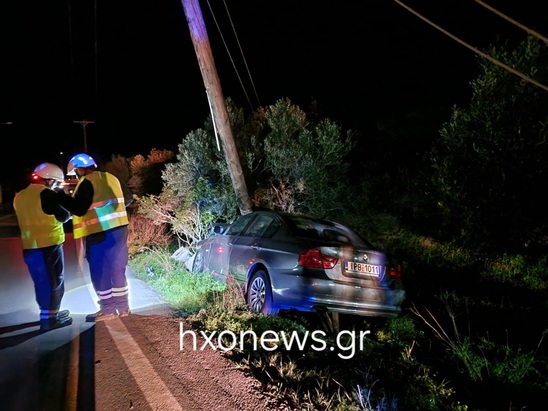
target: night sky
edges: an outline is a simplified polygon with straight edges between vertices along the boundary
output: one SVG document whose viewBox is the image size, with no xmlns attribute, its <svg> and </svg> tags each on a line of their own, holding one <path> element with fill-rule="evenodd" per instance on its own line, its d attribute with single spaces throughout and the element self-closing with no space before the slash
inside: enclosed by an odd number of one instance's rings
<svg viewBox="0 0 548 411">
<path fill-rule="evenodd" d="M 74 154 L 84 150 L 83 126 L 73 121 L 96 121 L 86 127 L 86 142 L 89 153 L 100 159 L 115 154 L 127 156 L 149 153 L 152 148 L 176 150 L 178 144 L 187 133 L 203 125 L 209 112 L 206 94 L 181 2 L 177 0 L 71 0 L 49 2 L 39 1 L 3 0 L 0 5 L 0 48 L 2 52 L 0 94 L 0 124 L 0 133 L 4 156 L 0 181 L 4 189 L 25 177 L 30 168 L 42 161 L 65 162 Z M 279 99 L 287 97 L 304 109 L 315 99 L 323 117 L 328 117 L 351 129 L 372 130 L 381 117 L 404 115 L 409 111 L 430 106 L 448 110 L 453 104 L 466 105 L 471 93 L 469 84 L 477 75 L 476 55 L 391 0 L 341 0 L 336 2 L 317 0 L 210 0 L 200 2 L 224 94 L 246 110 L 273 104 Z M 525 33 L 472 0 L 403 0 L 407 5 L 474 47 L 483 48 L 501 38 L 514 42 L 525 39 Z M 487 4 L 527 26 L 548 36 L 548 19 L 537 0 L 488 0 Z"/>
</svg>

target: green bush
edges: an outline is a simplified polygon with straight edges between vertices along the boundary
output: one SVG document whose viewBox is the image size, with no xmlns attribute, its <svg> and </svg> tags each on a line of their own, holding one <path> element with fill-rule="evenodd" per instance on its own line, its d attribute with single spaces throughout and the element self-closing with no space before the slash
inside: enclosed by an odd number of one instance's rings
<svg viewBox="0 0 548 411">
<path fill-rule="evenodd" d="M 544 256 L 536 261 L 523 255 L 508 255 L 504 254 L 491 260 L 486 270 L 481 273 L 483 279 L 487 281 L 507 286 L 521 290 L 527 290 L 536 293 L 545 293 L 548 289 L 548 256 Z"/>
<path fill-rule="evenodd" d="M 497 251 L 510 250 L 529 252 L 540 247 L 546 249 L 545 233 L 548 226 L 548 216 L 541 202 L 535 200 L 533 190 L 537 187 L 543 187 L 548 177 L 548 163 L 544 160 L 548 155 L 548 110 L 548 93 L 535 85 L 488 61 L 479 59 L 479 64 L 482 74 L 471 83 L 473 94 L 468 108 L 454 108 L 450 120 L 444 124 L 431 155 L 432 165 L 431 191 L 445 221 L 444 226 L 454 239 L 470 247 Z M 492 47 L 487 53 L 518 71 L 544 84 L 548 84 L 548 49 L 545 44 L 536 38 L 530 37 L 513 51 L 509 51 L 506 45 Z"/>
</svg>

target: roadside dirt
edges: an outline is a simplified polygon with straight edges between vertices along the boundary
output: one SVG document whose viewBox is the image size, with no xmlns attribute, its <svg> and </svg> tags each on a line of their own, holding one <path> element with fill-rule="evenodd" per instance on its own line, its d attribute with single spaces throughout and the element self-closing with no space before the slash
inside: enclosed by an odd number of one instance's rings
<svg viewBox="0 0 548 411">
<path fill-rule="evenodd" d="M 189 337 L 184 337 L 184 349 L 180 351 L 180 325 L 182 320 L 159 315 L 143 315 L 133 314 L 129 317 L 97 323 L 95 327 L 95 411 L 135 410 L 140 411 L 158 410 L 173 411 L 178 410 L 187 411 L 196 410 L 249 411 L 292 410 L 264 390 L 260 382 L 229 360 L 223 352 L 210 347 L 194 350 L 187 342 Z M 202 347 L 205 340 L 199 337 L 196 347 Z M 191 330 L 190 324 L 183 322 L 183 330 Z"/>
</svg>

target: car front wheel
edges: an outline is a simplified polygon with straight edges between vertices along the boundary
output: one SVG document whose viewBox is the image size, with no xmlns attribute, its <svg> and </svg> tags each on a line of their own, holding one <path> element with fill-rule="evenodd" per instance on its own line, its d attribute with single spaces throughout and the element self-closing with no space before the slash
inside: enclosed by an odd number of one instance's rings
<svg viewBox="0 0 548 411">
<path fill-rule="evenodd" d="M 269 278 L 265 271 L 260 270 L 254 273 L 250 281 L 247 293 L 247 303 L 253 313 L 261 313 L 267 315 L 273 315 L 277 314 L 279 310 L 273 307 L 272 294 Z"/>
</svg>

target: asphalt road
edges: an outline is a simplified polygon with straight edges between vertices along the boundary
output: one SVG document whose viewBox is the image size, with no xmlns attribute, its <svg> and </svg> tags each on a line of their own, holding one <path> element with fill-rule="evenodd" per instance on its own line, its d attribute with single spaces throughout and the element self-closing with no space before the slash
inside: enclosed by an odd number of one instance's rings
<svg viewBox="0 0 548 411">
<path fill-rule="evenodd" d="M 23 260 L 16 218 L 11 214 L 2 214 L 0 218 L 0 305 L 0 409 L 6 411 L 20 411 L 95 410 L 95 340 L 96 324 L 85 320 L 86 315 L 97 310 L 96 299 L 90 282 L 87 267 L 78 265 L 77 248 L 69 231 L 65 244 L 65 294 L 61 308 L 70 310 L 74 321 L 71 326 L 42 333 L 39 329 L 39 309 L 35 301 L 33 284 Z M 133 276 L 128 268 L 128 277 L 130 288 L 130 307 L 134 315 L 170 312 L 160 297 L 144 283 Z"/>
</svg>

